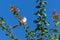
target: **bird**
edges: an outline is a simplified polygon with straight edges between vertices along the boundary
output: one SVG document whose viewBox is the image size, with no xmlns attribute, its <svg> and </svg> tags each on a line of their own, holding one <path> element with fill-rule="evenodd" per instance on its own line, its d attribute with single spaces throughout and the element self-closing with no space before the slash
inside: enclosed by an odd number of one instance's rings
<svg viewBox="0 0 60 40">
<path fill-rule="evenodd" d="M 53 11 L 53 14 L 52 19 L 56 21 L 58 21 L 58 19 L 60 16 L 60 14 L 55 11 Z"/>
<path fill-rule="evenodd" d="M 18 9 L 16 6 L 10 6 L 10 10 L 14 12 L 13 13 L 19 20 L 19 24 L 14 25 L 13 28 L 16 28 L 14 27 L 21 25 L 19 26 L 26 24 L 27 18 L 25 16 L 23 17 L 19 14 L 19 10 Z"/>
</svg>

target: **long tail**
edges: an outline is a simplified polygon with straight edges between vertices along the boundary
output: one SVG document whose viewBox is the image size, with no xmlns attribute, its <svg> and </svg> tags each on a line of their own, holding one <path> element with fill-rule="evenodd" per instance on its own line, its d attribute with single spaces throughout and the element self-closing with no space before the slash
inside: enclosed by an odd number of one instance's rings
<svg viewBox="0 0 60 40">
<path fill-rule="evenodd" d="M 17 24 L 13 26 L 11 27 L 14 28 L 15 28 L 21 24 Z"/>
</svg>

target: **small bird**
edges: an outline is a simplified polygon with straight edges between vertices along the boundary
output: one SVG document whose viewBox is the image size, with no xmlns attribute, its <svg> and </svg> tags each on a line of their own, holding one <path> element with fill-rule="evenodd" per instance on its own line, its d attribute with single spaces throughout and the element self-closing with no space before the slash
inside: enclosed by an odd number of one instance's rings
<svg viewBox="0 0 60 40">
<path fill-rule="evenodd" d="M 53 15 L 52 18 L 56 25 L 57 27 L 59 24 L 58 18 L 59 19 L 60 18 L 60 14 L 55 11 L 53 11 Z"/>
<path fill-rule="evenodd" d="M 10 6 L 10 10 L 14 12 L 13 13 L 19 20 L 19 24 L 17 24 L 14 26 L 12 27 L 14 28 L 20 25 L 22 25 L 26 24 L 27 18 L 26 17 L 22 17 L 19 13 L 19 11 L 17 7 L 15 6 Z"/>
<path fill-rule="evenodd" d="M 59 14 L 55 11 L 53 11 L 53 14 L 52 19 L 56 21 L 58 21 L 59 16 L 60 18 L 60 14 Z"/>
</svg>

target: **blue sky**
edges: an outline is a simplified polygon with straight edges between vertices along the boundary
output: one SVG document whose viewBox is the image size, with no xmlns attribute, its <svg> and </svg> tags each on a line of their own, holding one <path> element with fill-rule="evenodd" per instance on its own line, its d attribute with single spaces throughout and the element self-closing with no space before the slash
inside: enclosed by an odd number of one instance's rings
<svg viewBox="0 0 60 40">
<path fill-rule="evenodd" d="M 36 16 L 34 16 L 34 13 L 38 10 L 34 7 L 37 5 L 35 1 L 36 0 L 0 0 L 0 16 L 2 17 L 8 22 L 9 26 L 12 26 L 18 23 L 18 19 L 13 15 L 9 8 L 11 6 L 9 5 L 14 5 L 18 7 L 20 9 L 20 13 L 22 16 L 26 16 L 27 18 L 27 22 L 29 26 L 29 28 L 34 29 L 35 28 L 35 24 L 33 22 L 34 19 L 36 19 Z M 47 12 L 46 10 L 47 17 L 47 21 L 51 22 L 50 23 L 50 26 L 47 28 L 53 28 L 51 27 L 55 25 L 54 24 L 51 18 L 52 16 L 52 11 L 55 9 L 59 14 L 60 12 L 60 0 L 47 0 L 48 2 L 47 6 L 46 4 L 46 8 Z M 13 28 L 13 33 L 21 40 L 25 40 L 24 36 L 25 38 L 25 31 L 23 27 L 18 27 L 14 29 Z M 0 28 L 0 40 L 11 40 L 9 37 L 5 36 L 5 32 L 7 31 L 2 31 Z"/>
</svg>

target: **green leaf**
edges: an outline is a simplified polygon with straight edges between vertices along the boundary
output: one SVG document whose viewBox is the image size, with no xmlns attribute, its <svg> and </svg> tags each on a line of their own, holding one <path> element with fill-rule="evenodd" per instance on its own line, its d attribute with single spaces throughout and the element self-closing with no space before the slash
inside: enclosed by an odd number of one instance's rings
<svg viewBox="0 0 60 40">
<path fill-rule="evenodd" d="M 40 12 L 38 11 L 34 14 L 36 15 Z"/>
<path fill-rule="evenodd" d="M 48 35 L 45 35 L 46 38 L 50 38 L 51 36 L 47 34 Z"/>
<path fill-rule="evenodd" d="M 14 36 L 12 34 L 11 38 L 14 39 Z"/>
<path fill-rule="evenodd" d="M 57 36 L 53 34 L 51 36 L 53 40 L 57 40 Z"/>
<path fill-rule="evenodd" d="M 46 17 L 48 15 L 44 14 L 43 13 L 43 17 Z"/>
<path fill-rule="evenodd" d="M 7 28 L 3 27 L 2 26 L 2 30 L 5 30 Z"/>
<path fill-rule="evenodd" d="M 40 16 L 41 17 L 44 15 L 40 12 L 38 11 L 34 14 Z"/>
<path fill-rule="evenodd" d="M 29 38 L 30 37 L 30 33 L 29 31 L 26 35 L 26 38 Z"/>
<path fill-rule="evenodd" d="M 10 25 L 6 24 L 6 30 L 10 27 L 8 26 Z"/>
<path fill-rule="evenodd" d="M 48 2 L 47 1 L 43 1 L 43 4 L 48 4 Z"/>
<path fill-rule="evenodd" d="M 44 28 L 42 29 L 43 33 L 48 33 L 48 29 L 46 28 Z"/>
<path fill-rule="evenodd" d="M 38 23 L 39 21 L 38 20 L 34 20 L 34 23 Z"/>
<path fill-rule="evenodd" d="M 57 37 L 55 40 L 59 40 Z"/>
<path fill-rule="evenodd" d="M 57 29 L 50 29 L 50 33 L 51 32 L 59 33 Z"/>
<path fill-rule="evenodd" d="M 42 29 L 42 28 L 40 24 L 37 24 L 37 29 L 36 27 L 35 32 Z"/>
<path fill-rule="evenodd" d="M 14 38 L 13 40 L 18 40 L 18 38 Z"/>
<path fill-rule="evenodd" d="M 39 38 L 38 38 L 37 40 L 43 40 Z"/>
<path fill-rule="evenodd" d="M 38 13 L 38 16 L 42 17 L 42 14 L 40 13 Z"/>
<path fill-rule="evenodd" d="M 2 24 L 6 22 L 1 16 L 0 18 L 0 22 L 2 22 Z"/>
<path fill-rule="evenodd" d="M 39 40 L 43 40 L 43 38 L 39 38 Z M 37 40 L 38 40 L 38 39 L 37 38 Z"/>
<path fill-rule="evenodd" d="M 58 33 L 58 30 L 54 29 L 53 32 Z"/>
<path fill-rule="evenodd" d="M 48 25 L 49 27 L 50 23 L 45 21 L 44 23 L 47 27 Z"/>
<path fill-rule="evenodd" d="M 24 28 L 27 33 L 28 31 L 28 26 L 26 25 L 25 24 Z"/>
<path fill-rule="evenodd" d="M 40 6 L 36 6 L 36 8 L 40 8 Z"/>
<path fill-rule="evenodd" d="M 9 34 L 6 34 L 6 36 L 9 36 Z"/>
<path fill-rule="evenodd" d="M 46 12 L 46 9 L 44 8 L 41 9 L 43 10 L 41 11 Z"/>
<path fill-rule="evenodd" d="M 55 25 L 58 26 L 59 24 L 59 22 L 56 22 Z"/>
<path fill-rule="evenodd" d="M 34 37 L 35 37 L 35 33 L 32 33 L 31 36 Z"/>
<path fill-rule="evenodd" d="M 15 11 L 14 12 L 13 14 L 15 15 L 19 15 L 19 13 Z"/>
</svg>

